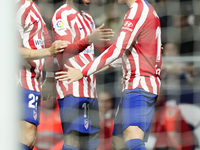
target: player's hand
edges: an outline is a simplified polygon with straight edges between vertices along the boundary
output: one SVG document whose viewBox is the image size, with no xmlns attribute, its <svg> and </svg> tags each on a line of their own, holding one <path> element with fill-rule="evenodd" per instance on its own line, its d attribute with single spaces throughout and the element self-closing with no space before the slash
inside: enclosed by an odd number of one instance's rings
<svg viewBox="0 0 200 150">
<path fill-rule="evenodd" d="M 64 41 L 59 40 L 55 41 L 53 44 L 52 42 L 52 45 L 49 49 L 51 57 L 52 56 L 54 56 L 61 52 L 65 51 L 63 50 L 71 43 L 68 41 Z"/>
<path fill-rule="evenodd" d="M 104 25 L 103 23 L 100 27 L 96 28 L 96 29 L 93 33 L 88 36 L 88 40 L 90 43 L 105 42 L 109 42 L 110 40 L 109 38 L 114 36 L 114 33 L 112 29 L 103 29 Z"/>
<path fill-rule="evenodd" d="M 41 93 L 43 101 L 49 100 L 51 98 L 55 99 L 56 97 L 56 86 L 55 79 L 53 78 L 49 78 L 47 77 L 43 83 L 42 88 L 42 95 Z"/>
<path fill-rule="evenodd" d="M 81 69 L 77 69 L 67 66 L 65 63 L 65 67 L 68 69 L 68 73 L 67 71 L 63 71 L 57 72 L 56 73 L 57 76 L 54 78 L 60 81 L 68 81 L 68 84 L 73 83 L 71 82 L 77 81 L 83 78 L 83 75 L 81 71 L 79 70 Z"/>
</svg>

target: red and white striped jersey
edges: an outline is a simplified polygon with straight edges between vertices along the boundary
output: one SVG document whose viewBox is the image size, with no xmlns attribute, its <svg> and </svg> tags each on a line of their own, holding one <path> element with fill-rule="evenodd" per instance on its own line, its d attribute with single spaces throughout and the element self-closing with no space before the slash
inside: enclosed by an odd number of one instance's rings
<svg viewBox="0 0 200 150">
<path fill-rule="evenodd" d="M 48 33 L 48 31 L 40 13 L 39 12 L 38 8 L 34 2 L 24 1 L 26 0 L 20 0 L 18 3 L 18 8 L 16 16 L 17 24 L 17 29 L 22 42 L 22 47 L 33 49 L 38 50 L 36 49 L 41 49 L 45 47 L 45 41 L 51 42 L 51 38 Z M 29 61 L 22 59 L 22 65 L 20 69 L 19 78 L 19 85 L 29 90 L 31 90 L 41 92 L 42 69 L 42 64 L 43 60 L 41 59 L 33 60 Z"/>
<path fill-rule="evenodd" d="M 122 57 L 123 86 L 122 90 L 128 89 L 141 88 L 148 92 L 158 95 L 160 87 L 161 81 L 160 83 L 161 63 L 162 59 L 161 50 L 161 30 L 159 17 L 153 7 L 145 0 L 136 0 L 132 5 L 126 15 L 120 32 L 116 40 L 111 47 L 110 47 L 92 62 L 81 68 L 81 70 L 84 76 L 88 76 L 98 70 L 104 66 L 109 64 L 118 58 Z"/>
<path fill-rule="evenodd" d="M 64 40 L 69 41 L 72 43 L 76 42 L 85 38 L 92 33 L 95 28 L 95 25 L 93 20 L 91 16 L 87 13 L 83 11 L 80 13 L 75 10 L 66 4 L 64 4 L 57 10 L 56 11 L 52 19 L 52 23 L 53 33 L 54 40 Z M 67 81 L 57 81 L 56 90 L 57 88 L 57 98 L 60 99 L 65 97 L 65 96 L 70 94 L 76 97 L 84 97 L 95 98 L 97 97 L 96 92 L 96 80 L 94 75 L 90 75 L 90 76 L 84 78 L 76 82 L 71 83 L 67 85 Z M 82 67 L 86 64 L 94 60 L 94 46 L 95 45 L 91 44 L 83 51 L 77 55 L 74 56 L 69 59 L 65 55 L 65 58 L 63 54 L 59 54 L 56 56 L 58 63 L 59 67 L 59 71 L 65 70 L 67 69 L 63 67 L 65 63 L 66 64 L 77 69 Z"/>
</svg>

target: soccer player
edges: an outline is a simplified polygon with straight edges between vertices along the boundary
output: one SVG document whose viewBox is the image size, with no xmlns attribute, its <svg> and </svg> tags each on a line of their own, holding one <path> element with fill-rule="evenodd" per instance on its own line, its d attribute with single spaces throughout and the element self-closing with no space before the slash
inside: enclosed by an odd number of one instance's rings
<svg viewBox="0 0 200 150">
<path fill-rule="evenodd" d="M 151 127 L 155 103 L 159 92 L 161 80 L 160 79 L 162 55 L 161 54 L 161 33 L 160 20 L 154 8 L 145 0 L 118 0 L 119 3 L 126 3 L 130 9 L 125 16 L 122 28 L 117 38 L 112 46 L 111 46 L 98 57 L 94 60 L 81 68 L 77 69 L 67 66 L 68 72 L 64 71 L 55 73 L 59 76 L 55 77 L 60 81 L 68 80 L 68 85 L 80 79 L 80 81 L 86 77 L 94 73 L 98 70 L 114 61 L 118 58 L 121 58 L 122 62 L 123 82 L 123 95 L 120 102 L 116 116 L 113 134 L 114 149 L 144 150 L 146 149 L 144 143 L 148 138 Z M 120 143 L 125 141 L 125 145 Z"/>
<path fill-rule="evenodd" d="M 98 104 L 96 90 L 96 80 L 94 74 L 78 81 L 67 85 L 65 80 L 64 82 L 57 81 L 56 86 L 56 92 L 59 103 L 61 119 L 64 137 L 64 141 L 63 150 L 75 150 L 79 148 L 88 149 L 92 150 L 97 148 L 99 144 L 99 138 L 98 133 L 100 129 L 99 124 L 99 119 Z M 64 66 L 65 63 L 73 67 L 79 68 L 90 62 L 94 59 L 94 47 L 101 50 L 105 47 L 107 48 L 110 44 L 108 42 L 110 37 L 114 36 L 113 30 L 109 29 L 102 29 L 104 25 L 103 25 L 96 29 L 95 24 L 92 18 L 89 14 L 84 11 L 80 11 L 82 6 L 86 7 L 91 3 L 87 0 L 67 0 L 65 4 L 58 8 L 52 18 L 52 22 L 53 34 L 54 40 L 64 40 L 69 41 L 75 45 L 75 46 L 68 45 L 64 52 L 57 55 L 56 57 L 58 62 L 59 70 L 61 71 L 66 69 Z M 52 72 L 47 72 L 47 79 L 45 82 L 44 86 L 48 88 L 48 84 L 50 84 L 54 73 Z M 81 41 L 82 45 L 80 46 L 76 46 L 77 41 Z M 97 31 L 99 39 L 92 35 Z M 44 99 L 48 99 L 47 94 Z M 94 46 L 95 41 L 97 43 Z"/>
<path fill-rule="evenodd" d="M 22 102 L 23 109 L 22 116 L 20 123 L 21 130 L 20 131 L 20 141 L 23 150 L 29 150 L 33 148 L 35 141 L 36 137 L 37 125 L 39 124 L 40 108 L 39 110 L 40 100 L 41 87 L 42 73 L 42 58 L 46 57 L 53 56 L 63 51 L 65 47 L 69 44 L 69 42 L 61 41 L 55 41 L 52 45 L 51 40 L 44 22 L 35 3 L 31 0 L 19 0 L 17 3 L 17 7 L 18 9 L 16 14 L 17 28 L 21 42 L 20 49 L 20 53 L 22 57 L 22 65 L 19 71 L 18 75 L 19 87 L 21 88 L 23 101 Z"/>
</svg>

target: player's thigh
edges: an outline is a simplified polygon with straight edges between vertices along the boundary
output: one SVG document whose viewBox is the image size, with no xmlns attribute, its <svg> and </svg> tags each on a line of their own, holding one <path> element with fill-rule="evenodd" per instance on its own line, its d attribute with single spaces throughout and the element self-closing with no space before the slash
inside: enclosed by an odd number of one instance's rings
<svg viewBox="0 0 200 150">
<path fill-rule="evenodd" d="M 30 147 L 34 145 L 35 139 L 36 139 L 37 129 L 36 125 L 26 121 L 20 121 L 20 137 L 19 141 L 24 144 Z"/>
<path fill-rule="evenodd" d="M 122 101 L 122 117 L 124 134 L 123 134 L 126 139 L 132 138 L 130 139 L 137 138 L 143 139 L 146 141 L 148 137 L 150 130 L 152 122 L 154 110 L 154 108 L 157 96 L 151 93 L 147 92 L 142 89 L 136 88 L 137 89 L 129 90 L 125 90 Z M 131 132 L 133 133 L 135 134 L 131 134 Z"/>
</svg>

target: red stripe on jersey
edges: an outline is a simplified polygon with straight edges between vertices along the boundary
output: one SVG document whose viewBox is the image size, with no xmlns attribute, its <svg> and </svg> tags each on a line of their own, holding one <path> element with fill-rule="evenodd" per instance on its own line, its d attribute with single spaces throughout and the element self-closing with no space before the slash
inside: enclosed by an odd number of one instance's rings
<svg viewBox="0 0 200 150">
<path fill-rule="evenodd" d="M 91 28 L 90 29 L 90 24 L 88 22 L 85 18 L 83 18 L 86 25 L 90 31 L 91 34 L 93 32 Z M 92 22 L 90 21 L 89 21 L 90 23 Z"/>
<path fill-rule="evenodd" d="M 97 69 L 98 68 L 99 70 L 100 66 L 104 66 L 105 62 L 106 62 L 106 58 L 108 58 L 113 55 L 114 51 L 116 47 L 110 47 L 108 52 L 104 55 L 102 56 L 101 61 L 98 65 Z"/>
<path fill-rule="evenodd" d="M 75 55 L 77 56 L 74 56 L 74 58 L 76 61 L 81 67 L 85 65 L 83 61 L 81 60 L 79 55 Z"/>
<path fill-rule="evenodd" d="M 75 36 L 74 41 L 76 41 L 80 40 L 80 36 L 81 37 L 79 28 L 77 24 L 74 25 L 74 29 L 76 32 L 76 38 Z"/>
<path fill-rule="evenodd" d="M 150 93 L 153 93 L 153 87 L 150 80 L 150 77 L 146 77 L 145 80 L 145 81 Z"/>
<path fill-rule="evenodd" d="M 91 93 L 90 95 L 91 89 L 90 91 L 91 87 L 91 84 L 90 86 L 91 81 L 90 77 L 87 78 L 88 90 L 88 96 L 91 97 Z"/>
<path fill-rule="evenodd" d="M 82 21 L 78 16 L 78 20 L 81 25 L 81 28 L 84 28 L 81 30 L 83 30 L 85 35 L 87 35 L 86 28 L 82 22 Z M 77 29 L 80 30 L 82 29 Z"/>
<path fill-rule="evenodd" d="M 25 21 L 30 11 L 31 5 L 27 8 L 26 8 L 25 12 L 22 14 L 21 19 L 21 24 L 24 29 L 25 23 Z"/>
<path fill-rule="evenodd" d="M 157 90 L 158 92 L 160 89 L 160 79 L 158 79 L 158 77 L 154 80 L 156 80 Z"/>
<path fill-rule="evenodd" d="M 37 79 L 38 80 L 42 79 L 42 71 L 40 71 L 38 76 Z M 41 61 L 43 60 L 40 60 L 40 63 L 38 69 L 41 70 L 43 69 L 43 66 Z M 40 91 L 42 90 L 40 85 L 39 83 L 38 87 Z"/>
<path fill-rule="evenodd" d="M 84 66 L 85 65 L 84 62 L 80 59 L 79 55 L 75 55 L 77 56 L 74 56 L 74 58 L 76 61 L 80 66 Z M 79 95 L 82 97 L 84 95 L 84 91 L 83 86 L 79 86 Z M 84 85 L 83 79 L 82 79 L 78 81 L 80 85 Z"/>
<path fill-rule="evenodd" d="M 129 83 L 133 83 L 134 78 L 132 78 L 133 74 L 136 74 L 133 72 L 135 69 L 135 65 L 136 67 L 135 62 L 132 54 L 128 49 L 125 53 L 128 58 L 129 61 L 128 62 L 129 64 L 128 65 L 130 65 L 130 69 L 131 73 L 129 80 L 128 78 Z M 127 69 L 127 64 L 124 63 L 124 66 L 126 71 L 125 75 L 127 78 L 127 75 L 129 72 Z M 131 90 L 133 85 L 132 84 L 128 84 L 128 88 L 131 88 Z"/>
<path fill-rule="evenodd" d="M 66 10 L 66 7 L 62 7 L 64 8 L 60 8 L 60 10 L 56 12 L 56 20 L 61 19 L 62 18 L 61 13 L 62 15 L 62 12 Z"/>
<path fill-rule="evenodd" d="M 85 54 L 83 55 L 85 56 L 90 63 L 92 60 L 89 54 Z M 95 56 L 93 55 L 92 55 L 93 57 Z"/>
</svg>

